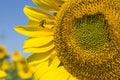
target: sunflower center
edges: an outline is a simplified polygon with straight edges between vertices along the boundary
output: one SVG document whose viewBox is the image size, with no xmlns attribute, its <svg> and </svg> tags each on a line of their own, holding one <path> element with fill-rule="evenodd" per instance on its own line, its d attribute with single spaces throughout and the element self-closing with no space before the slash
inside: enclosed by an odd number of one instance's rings
<svg viewBox="0 0 120 80">
<path fill-rule="evenodd" d="M 78 42 L 79 46 L 85 50 L 96 50 L 103 46 L 105 42 L 107 42 L 109 38 L 108 37 L 107 27 L 108 25 L 106 21 L 104 20 L 104 16 L 101 14 L 95 14 L 97 15 L 92 15 L 86 16 L 86 15 L 82 17 L 84 18 L 80 19 L 75 19 L 74 23 L 72 24 L 74 24 L 73 27 L 74 25 L 73 32 L 73 36 L 76 40 Z"/>
</svg>

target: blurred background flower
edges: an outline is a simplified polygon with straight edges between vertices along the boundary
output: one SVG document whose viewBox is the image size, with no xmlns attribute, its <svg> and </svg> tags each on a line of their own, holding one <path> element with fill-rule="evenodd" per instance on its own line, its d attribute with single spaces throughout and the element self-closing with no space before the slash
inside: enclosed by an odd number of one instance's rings
<svg viewBox="0 0 120 80">
<path fill-rule="evenodd" d="M 0 46 L 0 60 L 4 59 L 7 55 L 7 52 L 4 46 Z"/>
<path fill-rule="evenodd" d="M 12 55 L 6 53 L 8 52 L 4 46 L 0 46 L 0 57 L 1 55 L 0 60 L 0 80 L 33 80 L 32 73 L 32 69 L 27 62 L 26 58 L 22 56 L 20 52 L 18 51 L 14 51 Z"/>
</svg>

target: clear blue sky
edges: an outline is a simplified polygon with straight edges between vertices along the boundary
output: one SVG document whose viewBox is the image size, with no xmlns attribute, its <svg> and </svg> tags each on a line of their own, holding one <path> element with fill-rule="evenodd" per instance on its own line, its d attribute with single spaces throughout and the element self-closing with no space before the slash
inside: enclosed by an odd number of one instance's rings
<svg viewBox="0 0 120 80">
<path fill-rule="evenodd" d="M 11 54 L 14 50 L 18 50 L 19 51 L 25 56 L 27 56 L 27 54 L 23 54 L 23 43 L 24 41 L 27 37 L 24 36 L 19 34 L 20 33 L 15 32 L 13 28 L 15 27 L 13 26 L 20 25 L 27 25 L 28 20 L 24 13 L 23 14 L 23 9 L 25 5 L 35 6 L 35 4 L 33 4 L 32 0 L 0 0 L 0 46 L 1 44 L 6 46 L 7 49 L 9 54 Z"/>
</svg>

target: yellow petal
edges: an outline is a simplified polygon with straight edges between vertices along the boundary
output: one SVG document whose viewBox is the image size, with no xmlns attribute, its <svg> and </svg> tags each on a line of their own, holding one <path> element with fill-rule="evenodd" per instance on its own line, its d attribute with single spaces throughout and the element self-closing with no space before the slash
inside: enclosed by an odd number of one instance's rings
<svg viewBox="0 0 120 80">
<path fill-rule="evenodd" d="M 49 43 L 53 40 L 53 36 L 49 36 L 47 37 L 41 37 L 33 38 L 29 38 L 26 40 L 25 40 L 24 44 L 24 48 L 38 47 L 40 47 Z"/>
<path fill-rule="evenodd" d="M 55 26 L 52 25 L 47 24 L 43 25 L 46 27 L 45 28 L 51 29 Z"/>
<path fill-rule="evenodd" d="M 60 10 L 58 6 L 53 2 L 49 0 L 44 1 L 46 0 L 32 0 L 34 3 L 40 7 L 41 7 L 46 10 L 49 11 L 56 12 Z"/>
<path fill-rule="evenodd" d="M 27 79 L 32 77 L 32 72 L 25 73 L 24 71 L 18 71 L 18 75 L 23 79 Z"/>
<path fill-rule="evenodd" d="M 0 78 L 3 78 L 7 76 L 6 72 L 5 72 L 1 70 L 0 71 Z"/>
<path fill-rule="evenodd" d="M 47 45 L 43 47 L 38 47 L 28 48 L 24 48 L 24 52 L 28 52 L 39 53 L 43 53 L 48 51 L 54 48 L 54 44 L 52 43 L 51 45 Z"/>
<path fill-rule="evenodd" d="M 49 65 L 49 60 L 48 60 L 37 65 L 35 66 L 37 66 L 34 71 L 35 73 L 34 74 L 35 80 L 38 80 L 44 75 L 48 72 L 53 70 L 57 68 L 60 63 L 61 62 L 57 59 L 59 58 L 54 58 L 54 59 L 50 66 Z"/>
<path fill-rule="evenodd" d="M 32 64 L 31 65 L 40 63 L 48 59 L 49 57 L 50 59 L 51 54 L 55 54 L 57 52 L 54 50 L 50 51 L 49 51 L 45 53 L 39 53 L 33 54 L 27 59 L 28 63 Z"/>
<path fill-rule="evenodd" d="M 54 20 L 55 18 L 55 17 L 37 8 L 34 8 L 29 6 L 25 6 L 24 8 L 24 12 L 28 17 L 30 20 L 38 21 L 46 19 Z"/>
<path fill-rule="evenodd" d="M 69 78 L 70 74 L 65 70 L 63 66 L 59 67 L 56 69 L 48 72 L 47 71 L 45 75 L 41 76 L 40 80 L 49 80 L 47 79 L 52 80 L 67 80 Z"/>
<path fill-rule="evenodd" d="M 53 20 L 45 20 L 37 21 L 29 20 L 28 25 L 37 25 L 48 29 L 52 29 L 53 25 L 54 27 L 55 21 Z"/>
<path fill-rule="evenodd" d="M 34 65 L 33 75 L 34 73 L 33 77 L 34 75 L 34 80 L 41 80 L 39 79 L 41 75 L 42 75 L 46 72 L 48 71 L 48 61 L 44 61 L 46 62 L 42 62 L 42 63 L 35 66 Z"/>
<path fill-rule="evenodd" d="M 51 0 L 60 6 L 61 5 L 65 2 L 61 0 Z"/>
<path fill-rule="evenodd" d="M 51 36 L 55 33 L 51 31 L 52 30 L 44 29 L 43 27 L 42 31 L 40 27 L 31 26 L 27 27 L 29 26 L 25 27 L 19 26 L 14 28 L 16 29 L 15 30 L 20 33 L 27 36 L 36 37 L 47 36 Z"/>
<path fill-rule="evenodd" d="M 68 80 L 79 80 L 77 79 L 71 75 Z"/>
<path fill-rule="evenodd" d="M 60 62 L 58 58 L 56 57 L 54 57 L 52 63 L 51 61 L 51 65 L 49 60 L 48 67 L 49 65 L 49 70 L 51 70 L 51 71 L 55 69 L 59 66 Z"/>
<path fill-rule="evenodd" d="M 29 20 L 28 23 L 28 25 L 38 25 L 39 26 L 40 25 L 40 21 Z"/>
<path fill-rule="evenodd" d="M 65 2 L 69 0 L 60 0 Z"/>
</svg>

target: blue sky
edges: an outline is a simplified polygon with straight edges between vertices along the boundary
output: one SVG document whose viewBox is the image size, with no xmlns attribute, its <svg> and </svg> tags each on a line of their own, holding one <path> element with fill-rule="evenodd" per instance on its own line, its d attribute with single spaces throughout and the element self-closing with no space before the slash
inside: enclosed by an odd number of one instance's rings
<svg viewBox="0 0 120 80">
<path fill-rule="evenodd" d="M 19 34 L 20 33 L 15 32 L 13 28 L 17 25 L 27 25 L 28 19 L 23 12 L 23 9 L 25 5 L 35 6 L 35 4 L 33 4 L 32 0 L 0 0 L 0 45 L 5 45 L 7 49 L 9 54 L 10 54 L 14 51 L 17 50 L 21 52 L 24 56 L 27 56 L 27 54 L 24 54 L 23 51 L 23 43 L 24 41 L 27 37 L 24 36 Z"/>
</svg>

